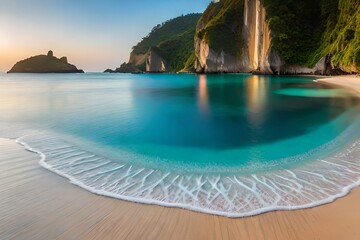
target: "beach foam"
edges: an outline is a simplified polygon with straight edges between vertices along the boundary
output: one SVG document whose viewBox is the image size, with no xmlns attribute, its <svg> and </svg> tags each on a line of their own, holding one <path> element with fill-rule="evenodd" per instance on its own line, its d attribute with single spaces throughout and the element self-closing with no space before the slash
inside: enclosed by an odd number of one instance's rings
<svg viewBox="0 0 360 240">
<path fill-rule="evenodd" d="M 41 155 L 40 165 L 49 170 L 69 179 L 71 183 L 81 187 L 93 193 L 129 201 L 150 204 L 183 208 L 201 212 L 229 217 L 244 217 L 275 210 L 287 210 L 307 208 L 329 203 L 345 195 L 354 187 L 360 185 L 360 140 L 353 142 L 342 151 L 331 157 L 314 161 L 292 169 L 285 169 L 262 174 L 237 175 L 233 174 L 178 174 L 159 170 L 136 167 L 128 164 L 121 164 L 106 158 L 89 153 L 51 134 L 42 132 L 29 133 L 25 136 L 18 138 L 17 142 L 22 145 L 28 150 Z"/>
</svg>

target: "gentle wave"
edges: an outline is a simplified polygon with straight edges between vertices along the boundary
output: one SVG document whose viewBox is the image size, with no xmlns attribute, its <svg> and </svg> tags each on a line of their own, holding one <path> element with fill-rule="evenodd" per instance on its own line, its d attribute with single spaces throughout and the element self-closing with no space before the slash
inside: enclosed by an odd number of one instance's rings
<svg viewBox="0 0 360 240">
<path fill-rule="evenodd" d="M 131 165 L 118 163 L 82 150 L 56 137 L 42 132 L 34 133 L 28 132 L 27 136 L 18 138 L 17 142 L 22 145 L 28 150 L 41 155 L 40 165 L 49 170 L 69 179 L 71 183 L 97 194 L 120 199 L 135 202 L 188 209 L 204 213 L 233 217 L 244 217 L 276 210 L 290 210 L 314 207 L 331 202 L 348 194 L 353 187 L 360 185 L 360 140 L 355 141 L 333 157 L 317 160 L 292 169 L 280 170 L 262 174 L 239 175 L 233 174 L 181 174 L 153 169 L 135 167 Z"/>
</svg>

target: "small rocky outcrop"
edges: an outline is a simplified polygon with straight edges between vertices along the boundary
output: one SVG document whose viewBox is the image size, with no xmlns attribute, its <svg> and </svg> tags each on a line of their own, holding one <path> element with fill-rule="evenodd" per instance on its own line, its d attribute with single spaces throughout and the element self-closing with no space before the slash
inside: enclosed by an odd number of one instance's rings
<svg viewBox="0 0 360 240">
<path fill-rule="evenodd" d="M 66 64 L 68 63 L 67 57 L 63 57 L 59 59 L 61 60 L 59 61 L 61 61 Z"/>
<path fill-rule="evenodd" d="M 115 69 L 114 73 L 141 73 L 144 72 L 140 70 L 137 65 L 136 65 L 132 63 L 128 63 L 124 62 L 120 67 Z"/>
<path fill-rule="evenodd" d="M 71 64 L 69 64 L 67 58 L 63 57 L 59 59 L 54 56 L 53 51 L 50 50 L 46 55 L 42 55 L 34 56 L 16 63 L 8 73 L 84 73 L 84 71 Z"/>
<path fill-rule="evenodd" d="M 103 72 L 106 73 L 114 73 L 114 70 L 110 69 L 107 69 Z"/>
<path fill-rule="evenodd" d="M 48 56 L 50 58 L 54 57 L 53 52 L 52 50 L 48 51 L 47 57 Z"/>
</svg>

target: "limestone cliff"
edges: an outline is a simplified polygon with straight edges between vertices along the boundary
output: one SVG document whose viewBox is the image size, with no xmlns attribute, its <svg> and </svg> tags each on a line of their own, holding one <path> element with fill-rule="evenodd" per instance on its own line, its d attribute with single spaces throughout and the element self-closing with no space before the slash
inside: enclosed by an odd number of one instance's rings
<svg viewBox="0 0 360 240">
<path fill-rule="evenodd" d="M 206 40 L 195 37 L 195 52 L 197 59 L 196 58 L 195 68 L 197 72 L 212 73 L 219 73 L 242 72 L 250 72 L 251 70 L 248 65 L 243 59 L 239 59 L 233 55 L 226 53 L 223 49 L 219 52 L 210 48 L 210 47 Z"/>
<path fill-rule="evenodd" d="M 194 49 L 194 41 L 195 27 L 201 15 L 202 14 L 188 14 L 167 21 L 154 27 L 151 32 L 133 47 L 128 63 L 125 63 L 115 70 L 115 72 L 137 72 L 141 71 L 158 72 L 178 72 L 185 68 L 185 66 L 189 58 L 193 57 Z M 156 53 L 152 52 L 156 48 Z"/>
<path fill-rule="evenodd" d="M 242 36 L 242 22 L 244 9 L 243 0 L 238 0 L 234 1 L 224 0 L 225 1 L 212 2 L 206 10 L 197 25 L 195 39 L 196 71 L 209 73 L 214 72 L 247 72 L 251 71 L 246 60 L 242 57 L 245 49 L 245 43 Z"/>
<path fill-rule="evenodd" d="M 129 60 L 129 64 L 130 63 L 137 66 L 142 65 L 146 60 L 149 54 L 148 53 L 148 52 L 141 54 L 143 53 L 137 53 L 131 52 Z"/>
<path fill-rule="evenodd" d="M 243 56 L 244 60 L 247 64 L 251 71 L 254 71 L 262 73 L 272 73 L 271 67 L 269 61 L 270 45 L 271 41 L 270 36 L 270 32 L 268 24 L 266 21 L 266 11 L 262 4 L 261 4 L 260 0 L 244 0 L 244 15 L 243 32 L 243 36 L 246 42 L 246 49 Z"/>
<path fill-rule="evenodd" d="M 197 56 L 197 71 L 208 72 L 250 72 L 273 73 L 269 62 L 270 46 L 271 42 L 269 26 L 266 20 L 266 10 L 259 0 L 244 0 L 230 1 L 224 0 L 217 3 L 211 3 L 218 6 L 213 6 L 214 9 L 219 9 L 219 13 L 214 15 L 213 19 L 209 19 L 199 22 L 197 30 L 199 34 L 202 31 L 213 31 L 213 27 L 208 26 L 214 25 L 217 27 L 234 29 L 234 25 L 219 24 L 219 25 L 213 23 L 221 15 L 234 15 L 234 13 L 228 13 L 221 10 L 221 9 L 231 7 L 238 7 L 238 11 L 242 13 L 242 20 L 234 19 L 241 23 L 239 28 L 232 30 L 241 32 L 240 37 L 242 40 L 237 47 L 241 50 L 236 50 L 232 52 L 221 49 L 215 50 L 209 45 L 209 40 L 211 43 L 211 37 L 200 38 L 198 33 L 195 42 L 195 52 Z M 226 44 L 236 44 L 236 40 L 232 43 Z M 233 35 L 236 37 L 235 32 Z M 226 18 L 231 18 L 231 16 Z"/>
<path fill-rule="evenodd" d="M 170 66 L 168 62 L 161 56 L 155 48 L 151 48 L 149 51 L 148 58 L 147 56 L 146 63 L 146 72 L 155 73 L 169 72 L 170 70 Z"/>
<path fill-rule="evenodd" d="M 196 72 L 250 72 L 266 74 L 326 74 L 342 72 L 359 72 L 359 66 L 355 66 L 356 58 L 359 53 L 359 44 L 356 38 L 359 33 L 358 27 L 360 18 L 354 17 L 354 13 L 342 18 L 354 21 L 348 23 L 348 27 L 355 29 L 349 32 L 351 42 L 355 46 L 347 65 L 336 62 L 337 56 L 343 57 L 339 54 L 335 55 L 334 48 L 340 49 L 337 45 L 329 48 L 330 44 L 320 33 L 324 32 L 324 26 L 329 26 L 328 21 L 340 21 L 342 17 L 340 13 L 329 14 L 324 2 L 317 0 L 312 1 L 301 0 L 297 1 L 293 0 L 289 1 L 281 0 L 277 1 L 263 0 L 221 0 L 217 2 L 211 2 L 198 23 L 195 39 Z M 359 12 L 359 5 L 356 5 L 354 12 Z M 320 41 L 323 41 L 322 47 L 318 51 Z M 339 46 L 343 49 L 347 49 L 344 44 Z M 331 39 L 336 37 L 342 39 L 346 37 L 338 37 L 334 35 Z M 335 3 L 339 0 L 329 0 Z M 339 19 L 333 18 L 336 14 Z M 349 2 L 354 0 L 344 0 Z"/>
</svg>

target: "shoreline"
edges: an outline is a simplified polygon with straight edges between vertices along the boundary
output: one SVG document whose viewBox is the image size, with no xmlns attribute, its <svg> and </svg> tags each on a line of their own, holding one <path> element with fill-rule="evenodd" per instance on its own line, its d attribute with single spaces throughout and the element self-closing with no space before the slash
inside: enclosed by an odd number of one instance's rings
<svg viewBox="0 0 360 240">
<path fill-rule="evenodd" d="M 38 164 L 39 158 L 37 154 L 27 151 L 13 140 L 0 139 L 1 164 L 0 173 L 0 214 L 0 239 L 128 239 L 294 239 L 360 239 L 360 229 L 356 226 L 360 219 L 360 189 L 355 187 L 348 196 L 337 199 L 334 203 L 322 205 L 318 207 L 291 211 L 275 211 L 250 217 L 233 219 L 219 216 L 199 213 L 182 209 L 134 203 L 97 195 L 69 183 L 67 179 L 59 176 L 43 168 Z"/>
<path fill-rule="evenodd" d="M 355 92 L 360 96 L 360 75 L 343 75 L 339 76 L 336 76 L 320 78 L 313 81 L 321 83 L 345 88 L 351 90 Z"/>
<path fill-rule="evenodd" d="M 218 210 L 186 203 L 182 202 L 169 202 L 165 200 L 158 200 L 158 198 L 149 198 L 127 194 L 118 193 L 107 189 L 107 184 L 104 182 L 100 189 L 93 185 L 89 185 L 86 181 L 86 176 L 79 174 L 74 176 L 67 171 L 57 168 L 57 166 L 68 166 L 65 168 L 73 172 L 67 161 L 63 160 L 61 164 L 54 164 L 54 159 L 47 157 L 54 154 L 46 150 L 45 146 L 43 150 L 39 150 L 45 143 L 35 146 L 25 140 L 27 136 L 16 138 L 15 142 L 22 146 L 27 151 L 37 154 L 40 158 L 39 165 L 45 169 L 53 173 L 66 179 L 68 182 L 93 194 L 133 203 L 143 204 L 173 208 L 182 209 L 199 213 L 214 215 L 230 218 L 244 218 L 264 214 L 275 211 L 289 211 L 312 208 L 333 202 L 337 199 L 344 197 L 354 188 L 360 186 L 360 179 L 356 176 L 351 178 L 352 180 L 338 189 L 334 189 L 334 194 L 325 196 L 327 198 L 318 199 L 314 199 L 310 202 L 305 202 L 300 204 L 280 205 L 275 204 L 259 207 L 250 211 L 242 212 L 232 211 Z M 308 163 L 299 168 L 289 169 L 293 175 L 298 171 L 312 171 L 314 164 Z M 276 181 L 271 180 L 270 175 L 281 175 L 288 170 L 278 170 L 280 171 L 270 172 L 264 176 L 272 182 L 272 186 L 276 185 Z M 133 165 L 121 165 L 121 169 L 128 169 L 126 175 L 130 176 L 126 182 L 133 180 L 131 175 L 138 170 L 130 171 Z M 293 196 L 291 192 L 287 192 L 283 197 L 296 199 L 301 197 L 302 194 Z M 306 194 L 316 194 L 311 186 L 301 186 L 307 189 Z M 322 161 L 317 161 L 315 169 L 328 169 L 328 166 L 318 164 Z M 325 180 L 336 182 L 336 179 L 329 178 L 324 174 L 323 176 Z M 341 170 L 345 172 L 351 171 L 350 167 L 346 166 Z M 357 141 L 350 145 L 354 145 L 348 149 L 349 150 L 354 146 L 358 146 L 360 142 Z M 296 179 L 292 179 L 287 175 L 288 181 L 296 181 Z M 340 157 L 338 160 L 338 169 L 341 165 Z M 237 177 L 237 181 L 241 181 L 241 176 L 232 176 Z M 285 186 L 285 183 L 279 183 L 278 187 Z M 307 181 L 311 181 L 311 175 L 308 175 Z M 86 168 L 80 168 L 82 172 L 86 172 Z M 336 138 L 333 142 L 327 144 L 336 144 Z M 127 177 L 119 175 L 119 178 L 123 179 Z M 262 175 L 256 175 L 256 178 L 261 178 Z M 218 179 L 220 185 L 225 184 Z M 282 194 L 280 193 L 275 191 L 274 194 Z M 155 170 L 149 169 L 150 173 Z M 169 171 L 164 174 L 168 176 Z M 249 198 L 252 194 L 248 193 Z M 323 174 L 318 171 L 317 174 Z M 179 188 L 176 192 L 181 191 Z M 54 145 L 53 141 L 50 145 Z M 101 175 L 104 172 L 100 171 Z M 116 169 L 119 167 L 112 167 Z M 339 184 L 342 184 L 340 180 Z M 342 141 L 338 139 L 337 141 Z M 335 190 L 337 191 L 335 195 Z"/>
<path fill-rule="evenodd" d="M 150 239 L 228 239 L 232 238 L 253 239 L 360 239 L 360 231 L 356 224 L 360 219 L 360 207 L 357 203 L 360 199 L 360 189 L 355 187 L 348 196 L 337 199 L 334 203 L 319 206 L 315 208 L 287 211 L 274 211 L 252 217 L 233 219 L 219 216 L 204 214 L 176 208 L 170 208 L 154 205 L 139 204 L 106 197 L 93 194 L 69 183 L 68 180 L 40 167 L 38 154 L 28 152 L 13 140 L 0 139 L 0 204 L 0 225 L 0 239 L 52 239 L 56 238 L 67 239 L 116 239 L 120 238 L 137 239 L 145 238 Z M 336 77 L 317 80 L 326 84 L 334 84 L 344 86 L 342 79 L 350 76 Z M 354 80 L 346 80 L 347 84 L 343 87 L 350 87 L 360 93 L 360 85 L 354 88 L 351 83 L 360 79 L 354 75 Z"/>
</svg>

